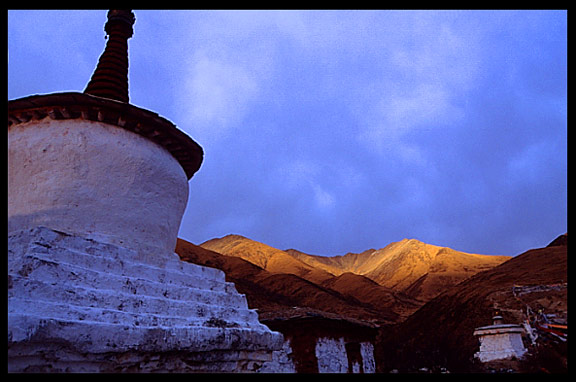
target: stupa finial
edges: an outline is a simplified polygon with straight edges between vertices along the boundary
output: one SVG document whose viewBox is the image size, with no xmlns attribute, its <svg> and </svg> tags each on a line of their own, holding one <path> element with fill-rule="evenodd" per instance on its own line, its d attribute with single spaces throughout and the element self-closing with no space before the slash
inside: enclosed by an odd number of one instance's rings
<svg viewBox="0 0 576 382">
<path fill-rule="evenodd" d="M 107 21 L 104 29 L 108 36 L 108 40 L 104 51 L 100 57 L 98 64 L 84 92 L 85 93 L 129 103 L 128 80 L 128 45 L 127 41 L 133 34 L 133 25 L 135 21 L 135 16 L 131 10 L 109 10 L 107 16 Z"/>
</svg>

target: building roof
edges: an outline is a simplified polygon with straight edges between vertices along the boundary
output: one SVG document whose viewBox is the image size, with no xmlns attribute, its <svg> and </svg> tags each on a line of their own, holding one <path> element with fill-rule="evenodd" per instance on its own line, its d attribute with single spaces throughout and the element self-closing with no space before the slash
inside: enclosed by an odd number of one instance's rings
<svg viewBox="0 0 576 382">
<path fill-rule="evenodd" d="M 330 322 L 335 323 L 342 328 L 347 327 L 354 327 L 368 329 L 375 329 L 379 326 L 374 323 L 353 318 L 308 307 L 294 307 L 290 309 L 278 309 L 273 311 L 259 312 L 259 316 L 261 321 L 268 324 L 287 322 L 299 322 L 308 321 L 323 322 L 325 323 Z"/>
</svg>

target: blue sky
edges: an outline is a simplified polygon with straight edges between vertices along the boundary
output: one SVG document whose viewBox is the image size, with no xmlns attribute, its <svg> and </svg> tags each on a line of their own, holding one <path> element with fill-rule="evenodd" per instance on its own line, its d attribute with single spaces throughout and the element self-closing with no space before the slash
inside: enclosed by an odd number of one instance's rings
<svg viewBox="0 0 576 382">
<path fill-rule="evenodd" d="M 135 10 L 134 36 L 130 41 L 130 103 L 155 112 L 172 121 L 205 148 L 205 161 L 190 183 L 190 195 L 179 236 L 196 244 L 233 232 L 281 249 L 294 248 L 312 254 L 335 255 L 381 247 L 407 237 L 472 253 L 513 255 L 545 245 L 567 230 L 567 11 L 179 11 Z M 8 11 L 8 99 L 64 91 L 83 91 L 104 48 L 106 11 Z"/>
</svg>

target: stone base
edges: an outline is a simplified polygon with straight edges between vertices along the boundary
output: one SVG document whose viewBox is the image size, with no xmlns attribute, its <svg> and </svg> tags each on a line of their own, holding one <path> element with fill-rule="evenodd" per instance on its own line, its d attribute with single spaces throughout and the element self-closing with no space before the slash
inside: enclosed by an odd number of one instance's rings
<svg viewBox="0 0 576 382">
<path fill-rule="evenodd" d="M 484 363 L 498 360 L 511 359 L 513 358 L 520 359 L 523 357 L 527 350 L 500 350 L 498 351 L 480 351 L 475 353 L 474 357 L 478 359 Z"/>
<path fill-rule="evenodd" d="M 8 370 L 15 372 L 29 371 L 34 372 L 229 372 L 256 371 L 267 361 L 271 360 L 272 351 L 282 348 L 283 335 L 271 331 L 258 321 L 257 313 L 247 307 L 245 296 L 239 294 L 232 283 L 225 282 L 224 273 L 219 270 L 183 262 L 173 253 L 164 253 L 153 247 L 134 250 L 52 230 L 43 226 L 9 234 L 8 275 Z"/>
</svg>

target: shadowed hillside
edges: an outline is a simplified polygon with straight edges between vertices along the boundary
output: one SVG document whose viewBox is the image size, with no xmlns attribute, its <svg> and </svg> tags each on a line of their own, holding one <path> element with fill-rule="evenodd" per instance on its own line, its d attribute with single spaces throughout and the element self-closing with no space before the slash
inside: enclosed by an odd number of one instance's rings
<svg viewBox="0 0 576 382">
<path fill-rule="evenodd" d="M 284 311 L 304 307 L 312 311 L 326 312 L 342 316 L 370 322 L 390 323 L 398 320 L 398 314 L 382 304 L 379 308 L 363 303 L 350 294 L 343 294 L 330 288 L 321 286 L 293 274 L 272 273 L 247 261 L 237 257 L 223 255 L 179 239 L 177 244 L 176 251 L 182 260 L 223 270 L 225 272 L 227 281 L 233 282 L 240 293 L 245 294 L 250 308 L 258 309 L 259 315 L 267 317 L 271 317 Z"/>
<path fill-rule="evenodd" d="M 405 321 L 394 326 L 391 330 L 385 329 L 381 331 L 378 349 L 381 371 L 385 371 L 393 368 L 416 369 L 422 367 L 444 366 L 453 371 L 469 371 L 472 366 L 473 353 L 478 350 L 478 341 L 472 334 L 475 328 L 490 324 L 495 307 L 501 310 L 505 323 L 519 323 L 523 321 L 526 303 L 533 309 L 544 309 L 548 312 L 563 315 L 567 310 L 567 272 L 567 235 L 563 235 L 544 248 L 530 250 L 494 268 L 477 274 L 441 294 L 426 304 Z M 541 286 L 545 292 L 524 295 L 519 297 L 513 293 L 512 286 Z"/>
</svg>

